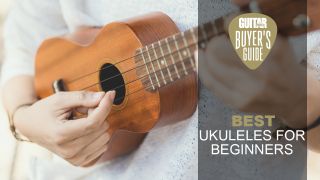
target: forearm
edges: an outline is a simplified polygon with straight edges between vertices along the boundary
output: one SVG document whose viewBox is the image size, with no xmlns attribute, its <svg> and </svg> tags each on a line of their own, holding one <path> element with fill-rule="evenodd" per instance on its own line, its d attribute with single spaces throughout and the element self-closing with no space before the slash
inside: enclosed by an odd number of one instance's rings
<svg viewBox="0 0 320 180">
<path fill-rule="evenodd" d="M 20 75 L 22 76 L 17 76 L 6 82 L 4 85 L 2 93 L 4 106 L 9 114 L 12 114 L 16 109 L 18 107 L 23 104 L 34 103 L 37 99 L 37 98 L 34 87 L 33 78 L 32 76 L 24 75 Z"/>
</svg>

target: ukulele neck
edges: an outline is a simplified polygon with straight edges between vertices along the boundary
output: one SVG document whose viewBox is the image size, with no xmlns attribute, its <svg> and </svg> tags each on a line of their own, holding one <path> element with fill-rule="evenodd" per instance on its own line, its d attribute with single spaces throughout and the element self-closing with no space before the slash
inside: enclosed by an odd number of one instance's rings
<svg viewBox="0 0 320 180">
<path fill-rule="evenodd" d="M 240 11 L 232 13 L 183 32 L 174 35 L 156 42 L 147 46 L 138 49 L 136 53 L 135 60 L 137 67 L 137 73 L 141 80 L 147 90 L 155 90 L 164 86 L 169 83 L 182 78 L 195 71 L 196 67 L 194 56 L 194 52 L 199 48 L 205 48 L 208 40 L 214 37 L 225 33 L 226 25 L 236 16 L 243 13 L 255 12 L 264 13 L 273 18 L 277 24 L 279 32 L 285 36 L 293 36 L 302 34 L 320 28 L 320 21 L 315 21 L 320 15 L 319 7 L 320 5 L 319 1 L 315 0 L 310 0 L 307 2 L 304 0 L 256 0 L 250 2 L 248 5 L 241 7 Z M 286 11 L 286 17 L 278 10 L 281 9 Z"/>
<path fill-rule="evenodd" d="M 216 36 L 224 33 L 224 17 L 221 17 L 213 21 L 208 22 L 197 27 L 192 28 L 183 32 L 175 34 L 171 36 L 141 48 L 137 49 L 135 59 L 137 69 L 137 73 L 141 80 L 144 86 L 148 90 L 153 91 L 188 75 L 196 70 L 196 64 L 194 54 L 198 47 L 205 48 L 208 40 Z"/>
</svg>

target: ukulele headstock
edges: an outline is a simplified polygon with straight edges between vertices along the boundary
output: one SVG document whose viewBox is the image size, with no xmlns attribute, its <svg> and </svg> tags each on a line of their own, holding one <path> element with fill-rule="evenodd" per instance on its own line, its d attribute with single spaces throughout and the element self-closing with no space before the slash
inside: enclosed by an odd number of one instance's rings
<svg viewBox="0 0 320 180">
<path fill-rule="evenodd" d="M 316 0 L 253 0 L 245 7 L 242 9 L 252 12 L 259 12 L 268 15 L 274 19 L 278 26 L 279 32 L 283 35 L 297 35 L 305 33 L 320 28 L 320 21 L 316 20 L 320 18 L 320 1 Z"/>
</svg>

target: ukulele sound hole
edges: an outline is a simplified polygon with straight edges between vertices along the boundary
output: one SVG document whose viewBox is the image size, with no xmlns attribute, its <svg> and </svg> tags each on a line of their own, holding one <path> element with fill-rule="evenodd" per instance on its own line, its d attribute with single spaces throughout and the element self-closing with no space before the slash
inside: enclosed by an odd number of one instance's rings
<svg viewBox="0 0 320 180">
<path fill-rule="evenodd" d="M 116 91 L 116 95 L 113 104 L 118 105 L 119 105 L 123 102 L 125 98 L 125 94 L 126 90 L 125 87 L 125 83 L 123 77 L 121 73 L 114 65 L 107 63 L 101 67 L 99 77 L 100 81 L 100 85 L 103 91 L 108 92 L 106 91 L 114 90 Z"/>
</svg>

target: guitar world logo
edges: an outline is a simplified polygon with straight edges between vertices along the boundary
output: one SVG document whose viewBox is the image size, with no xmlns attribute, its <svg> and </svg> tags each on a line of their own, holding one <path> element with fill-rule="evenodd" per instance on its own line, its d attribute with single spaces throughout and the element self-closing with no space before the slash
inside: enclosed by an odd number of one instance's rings
<svg viewBox="0 0 320 180">
<path fill-rule="evenodd" d="M 242 14 L 234 18 L 229 25 L 229 36 L 233 46 L 236 52 L 241 60 L 249 69 L 253 70 L 257 69 L 261 65 L 268 55 L 275 41 L 277 34 L 277 26 L 274 20 L 268 16 L 258 13 L 245 13 L 247 14 Z"/>
</svg>

